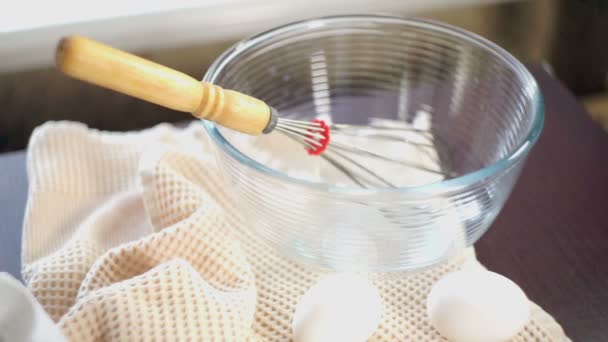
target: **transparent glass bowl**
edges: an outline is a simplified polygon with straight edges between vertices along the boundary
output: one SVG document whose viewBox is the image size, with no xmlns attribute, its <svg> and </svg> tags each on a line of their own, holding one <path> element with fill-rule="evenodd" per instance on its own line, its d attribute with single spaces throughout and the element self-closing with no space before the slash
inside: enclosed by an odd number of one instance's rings
<svg viewBox="0 0 608 342">
<path fill-rule="evenodd" d="M 364 188 L 327 184 L 290 176 L 269 165 L 264 165 L 254 153 L 243 151 L 239 134 L 205 121 L 208 133 L 216 146 L 218 164 L 242 213 L 247 219 L 249 232 L 259 236 L 286 255 L 316 266 L 335 270 L 378 271 L 414 270 L 443 261 L 474 243 L 491 225 L 510 193 L 528 154 L 542 130 L 544 116 L 541 95 L 533 78 L 517 60 L 499 47 L 471 33 L 436 22 L 380 16 L 341 16 L 322 18 L 289 24 L 240 42 L 223 54 L 206 73 L 204 80 L 260 98 L 276 108 L 284 115 L 304 120 L 328 116 L 336 123 L 350 123 L 380 113 L 383 118 L 412 122 L 421 110 L 430 116 L 430 129 L 435 138 L 443 144 L 442 160 L 453 176 L 449 179 L 419 186 L 395 188 Z"/>
</svg>

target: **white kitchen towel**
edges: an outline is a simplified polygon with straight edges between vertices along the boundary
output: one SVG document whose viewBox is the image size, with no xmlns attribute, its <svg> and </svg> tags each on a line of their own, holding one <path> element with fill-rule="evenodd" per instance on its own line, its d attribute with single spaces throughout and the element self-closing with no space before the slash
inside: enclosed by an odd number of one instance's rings
<svg viewBox="0 0 608 342">
<path fill-rule="evenodd" d="M 58 327 L 52 320 L 24 285 L 7 273 L 0 271 L 0 342 L 18 341 L 23 342 L 40 342 L 53 341 L 62 342 L 67 340 Z"/>
<path fill-rule="evenodd" d="M 73 341 L 153 341 L 291 341 L 290 325 L 294 307 L 301 295 L 317 280 L 326 273 L 288 260 L 239 227 L 246 224 L 229 198 L 215 164 L 211 146 L 200 123 L 194 122 L 184 130 L 165 124 L 140 132 L 114 133 L 92 130 L 81 124 L 68 122 L 50 122 L 38 128 L 33 134 L 28 150 L 28 171 L 30 186 L 23 236 L 23 275 L 27 286 L 67 337 Z M 476 260 L 472 249 L 449 261 L 418 273 L 374 275 L 372 280 L 380 291 L 384 304 L 383 319 L 370 341 L 445 341 L 428 322 L 425 311 L 425 299 L 432 285 L 443 275 Z M 532 319 L 514 341 L 567 341 L 562 329 L 547 313 L 532 303 Z"/>
</svg>

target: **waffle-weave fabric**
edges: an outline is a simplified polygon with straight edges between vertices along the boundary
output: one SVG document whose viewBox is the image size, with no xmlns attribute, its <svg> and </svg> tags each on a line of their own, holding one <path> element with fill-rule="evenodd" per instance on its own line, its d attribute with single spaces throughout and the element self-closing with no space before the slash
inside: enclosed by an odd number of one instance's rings
<svg viewBox="0 0 608 342">
<path fill-rule="evenodd" d="M 243 227 L 248 223 L 241 217 L 216 167 L 211 144 L 199 122 L 182 129 L 164 124 L 143 131 L 123 133 L 101 132 L 73 122 L 49 122 L 36 130 L 31 139 L 28 151 L 28 172 L 30 188 L 23 233 L 23 275 L 27 286 L 67 337 L 73 341 L 290 341 L 293 310 L 300 296 L 326 272 L 302 265 L 283 257 Z M 370 341 L 445 341 L 426 319 L 425 299 L 432 285 L 443 275 L 477 261 L 472 249 L 449 261 L 417 273 L 378 274 L 371 276 L 383 299 L 383 319 Z M 526 328 L 512 341 L 568 341 L 567 337 L 554 319 L 532 302 L 532 317 Z"/>
</svg>

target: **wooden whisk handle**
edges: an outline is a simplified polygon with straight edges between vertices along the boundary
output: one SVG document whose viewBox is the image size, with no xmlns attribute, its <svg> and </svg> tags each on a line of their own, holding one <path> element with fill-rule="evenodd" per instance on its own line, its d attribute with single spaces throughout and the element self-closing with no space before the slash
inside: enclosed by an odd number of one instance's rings
<svg viewBox="0 0 608 342">
<path fill-rule="evenodd" d="M 72 77 L 153 103 L 179 111 L 192 113 L 195 117 L 213 121 L 223 126 L 245 133 L 255 135 L 262 133 L 270 121 L 271 113 L 269 106 L 262 101 L 247 95 L 235 91 L 225 90 L 218 86 L 197 80 L 183 73 L 84 37 L 72 36 L 61 39 L 56 52 L 56 64 L 61 71 Z"/>
</svg>

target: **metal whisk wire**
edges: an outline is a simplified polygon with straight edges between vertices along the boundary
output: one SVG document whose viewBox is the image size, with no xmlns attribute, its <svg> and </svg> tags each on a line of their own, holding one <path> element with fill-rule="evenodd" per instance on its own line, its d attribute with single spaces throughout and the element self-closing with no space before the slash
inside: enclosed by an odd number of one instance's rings
<svg viewBox="0 0 608 342">
<path fill-rule="evenodd" d="M 343 124 L 335 124 L 323 127 L 324 123 L 319 121 L 307 122 L 289 119 L 279 118 L 275 129 L 299 143 L 311 154 L 317 154 L 336 168 L 356 184 L 364 188 L 378 185 L 386 187 L 398 187 L 395 184 L 355 159 L 349 156 L 349 154 L 374 158 L 390 163 L 413 168 L 427 172 L 444 176 L 450 176 L 447 172 L 441 169 L 435 169 L 416 163 L 392 158 L 366 148 L 337 141 L 340 135 L 398 142 L 413 145 L 439 164 L 438 156 L 432 156 L 430 151 L 437 147 L 429 131 L 412 128 L 398 127 L 390 127 L 370 125 L 366 126 Z M 394 135 L 401 133 L 415 134 L 427 142 L 416 141 L 407 138 L 402 135 Z M 331 131 L 332 141 L 323 140 L 328 139 L 326 127 Z"/>
<path fill-rule="evenodd" d="M 324 139 L 323 133 L 326 130 L 318 122 L 308 122 L 289 119 L 279 118 L 275 129 L 300 142 L 305 144 L 305 147 L 312 149 L 320 148 L 324 144 L 320 141 Z"/>
</svg>

